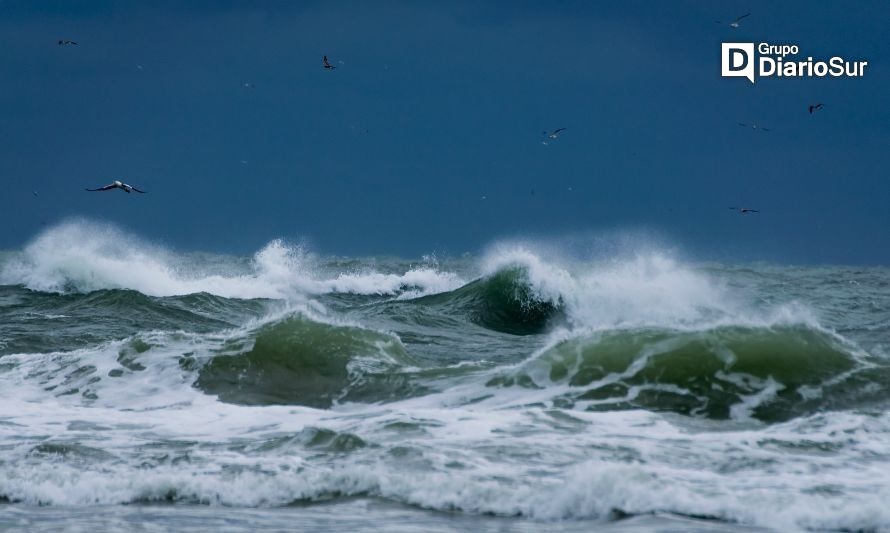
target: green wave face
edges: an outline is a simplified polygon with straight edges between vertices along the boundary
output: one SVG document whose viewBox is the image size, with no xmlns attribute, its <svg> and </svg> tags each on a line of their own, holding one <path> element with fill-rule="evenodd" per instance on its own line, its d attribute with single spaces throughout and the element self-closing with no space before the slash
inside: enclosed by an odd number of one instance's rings
<svg viewBox="0 0 890 533">
<path fill-rule="evenodd" d="M 476 280 L 454 291 L 422 298 L 418 300 L 427 303 L 445 305 L 463 314 L 471 321 L 483 327 L 495 331 L 517 335 L 538 334 L 544 332 L 555 322 L 562 318 L 563 310 L 562 302 L 543 299 L 537 296 L 529 284 L 526 269 L 522 267 L 512 267 L 501 270 L 490 276 Z"/>
<path fill-rule="evenodd" d="M 108 289 L 84 293 L 61 294 L 36 292 L 19 287 L 0 287 L 0 302 L 15 302 L 14 305 L 0 306 L 0 323 L 12 333 L 0 336 L 0 356 L 17 353 L 37 353 L 88 348 L 110 340 L 121 339 L 148 331 L 182 331 L 208 333 L 233 327 L 250 319 L 262 317 L 267 311 L 269 301 L 258 299 L 247 300 L 221 297 L 205 293 L 168 297 L 148 296 L 133 290 L 119 289 Z"/>
<path fill-rule="evenodd" d="M 600 333 L 564 341 L 545 351 L 514 371 L 491 380 L 489 386 L 549 387 L 556 385 L 568 386 L 568 392 L 558 399 L 563 404 L 587 404 L 590 410 L 641 408 L 724 419 L 741 415 L 769 422 L 785 420 L 810 412 L 878 400 L 877 392 L 862 385 L 878 379 L 890 379 L 888 367 L 866 364 L 832 335 L 802 326 L 769 328 L 725 327 L 699 332 L 681 332 L 670 330 L 631 330 Z"/>
<path fill-rule="evenodd" d="M 252 348 L 240 353 L 215 356 L 201 368 L 195 386 L 206 393 L 216 395 L 225 402 L 250 405 L 288 404 L 327 408 L 337 401 L 379 401 L 409 396 L 415 389 L 401 370 L 412 362 L 398 339 L 381 333 L 349 326 L 337 326 L 315 322 L 303 317 L 292 317 L 260 329 L 255 336 Z M 184 365 L 194 364 L 186 358 Z"/>
</svg>

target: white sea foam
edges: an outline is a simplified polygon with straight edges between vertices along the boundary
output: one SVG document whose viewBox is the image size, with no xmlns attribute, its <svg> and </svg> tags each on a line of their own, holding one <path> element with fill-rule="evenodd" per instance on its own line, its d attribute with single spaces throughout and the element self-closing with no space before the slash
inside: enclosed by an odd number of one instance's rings
<svg viewBox="0 0 890 533">
<path fill-rule="evenodd" d="M 29 504 L 70 505 L 114 504 L 175 498 L 214 505 L 258 507 L 284 505 L 297 500 L 319 500 L 332 494 L 377 496 L 430 509 L 528 517 L 539 520 L 606 519 L 613 510 L 637 514 L 663 512 L 712 517 L 739 523 L 789 531 L 812 528 L 881 529 L 890 526 L 890 513 L 885 504 L 889 492 L 878 451 L 890 429 L 890 418 L 848 414 L 819 415 L 765 428 L 742 427 L 735 430 L 688 432 L 648 412 L 574 413 L 564 420 L 541 408 L 505 409 L 437 407 L 428 399 L 403 401 L 387 407 L 353 406 L 339 412 L 285 407 L 246 408 L 203 401 L 167 409 L 161 418 L 156 411 L 131 412 L 59 406 L 55 413 L 13 403 L 24 411 L 12 419 L 29 425 L 8 428 L 20 437 L 0 469 L 0 493 Z M 309 426 L 351 432 L 376 445 L 341 457 L 335 462 L 312 460 L 317 452 L 296 446 L 246 454 L 236 451 L 252 441 L 260 450 L 269 439 L 300 432 Z M 64 443 L 67 439 L 108 452 L 108 459 L 87 465 L 70 456 L 33 458 L 33 446 L 39 443 Z M 406 437 L 385 429 L 393 421 L 425 422 L 428 430 Z M 186 462 L 147 468 L 143 465 L 169 455 L 188 457 Z M 81 425 L 62 433 L 53 425 L 77 419 Z M 106 428 L 88 433 L 79 428 L 94 421 Z M 819 453 L 819 445 L 838 447 L 832 457 Z M 158 445 L 139 451 L 139 444 L 148 441 Z M 41 440 L 48 430 L 57 436 L 50 441 Z M 175 439 L 173 448 L 162 447 L 165 439 Z M 136 427 L 141 438 L 135 444 L 131 438 Z M 195 445 L 182 449 L 181 441 L 195 441 Z M 813 451 L 795 451 L 796 446 L 813 447 Z M 218 445 L 227 442 L 238 443 L 236 447 Z"/>
<path fill-rule="evenodd" d="M 433 268 L 425 267 L 420 267 L 408 271 L 403 274 L 387 274 L 370 271 L 359 273 L 342 273 L 331 279 L 316 281 L 316 292 L 328 292 L 387 295 L 397 294 L 399 299 L 405 299 L 454 290 L 466 282 L 455 273 L 443 272 Z"/>
</svg>

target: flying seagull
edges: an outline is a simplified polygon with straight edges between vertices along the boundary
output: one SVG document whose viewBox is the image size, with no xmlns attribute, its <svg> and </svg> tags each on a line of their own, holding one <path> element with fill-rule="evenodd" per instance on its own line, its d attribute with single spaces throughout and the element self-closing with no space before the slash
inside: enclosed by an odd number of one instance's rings
<svg viewBox="0 0 890 533">
<path fill-rule="evenodd" d="M 59 40 L 58 43 L 59 46 L 76 45 L 78 45 L 78 43 L 71 40 Z"/>
<path fill-rule="evenodd" d="M 255 88 L 255 84 L 247 82 L 243 84 L 243 87 L 247 89 L 253 89 Z"/>
<path fill-rule="evenodd" d="M 743 123 L 738 123 L 740 126 L 745 127 L 749 127 L 756 130 L 758 129 L 766 132 L 773 131 L 769 128 L 759 127 L 756 123 L 747 124 Z"/>
<path fill-rule="evenodd" d="M 560 132 L 568 129 L 563 127 L 564 128 L 558 128 L 549 133 L 545 131 L 541 133 L 546 136 L 546 139 L 554 140 L 558 138 Z M 549 144 L 547 140 L 541 142 L 545 145 Z"/>
<path fill-rule="evenodd" d="M 759 213 L 759 210 L 747 208 L 730 207 L 729 209 L 732 210 L 736 210 L 740 212 L 741 214 L 754 213 Z"/>
<path fill-rule="evenodd" d="M 128 193 L 134 191 L 140 193 L 145 193 L 148 191 L 143 191 L 136 188 L 130 185 L 120 182 L 122 181 L 115 180 L 111 184 L 95 189 L 91 189 L 87 188 L 86 190 L 91 192 L 106 191 L 118 188 L 123 190 Z"/>
<path fill-rule="evenodd" d="M 809 112 L 811 115 L 816 111 L 822 108 L 824 104 L 820 103 L 816 103 L 818 104 L 813 104 L 809 105 Z"/>
<path fill-rule="evenodd" d="M 735 28 L 739 28 L 742 20 L 750 15 L 750 13 L 746 13 L 745 15 L 740 16 L 735 19 L 730 23 L 729 24 L 730 27 Z M 714 21 L 717 23 L 722 25 L 722 21 L 717 20 L 719 21 Z"/>
<path fill-rule="evenodd" d="M 330 63 L 326 55 L 324 55 L 323 58 L 323 67 L 328 70 L 331 70 L 337 68 L 332 64 Z"/>
</svg>

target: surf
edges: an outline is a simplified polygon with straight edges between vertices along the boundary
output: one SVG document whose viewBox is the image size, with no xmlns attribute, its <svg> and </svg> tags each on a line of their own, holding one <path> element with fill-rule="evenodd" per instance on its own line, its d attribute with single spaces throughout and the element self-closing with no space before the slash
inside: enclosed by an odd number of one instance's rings
<svg viewBox="0 0 890 533">
<path fill-rule="evenodd" d="M 474 256 L 336 258 L 273 238 L 248 257 L 171 249 L 97 222 L 70 221 L 39 234 L 24 249 L 0 255 L 0 440 L 8 456 L 0 466 L 0 499 L 12 507 L 38 505 L 47 510 L 174 502 L 188 509 L 219 505 L 245 509 L 381 504 L 511 520 L 606 522 L 661 513 L 676 517 L 707 517 L 707 525 L 745 524 L 787 529 L 839 527 L 873 529 L 886 525 L 886 483 L 866 473 L 886 466 L 876 450 L 887 440 L 890 371 L 884 346 L 890 321 L 885 269 L 700 263 L 669 247 L 636 240 L 622 247 L 598 239 L 575 247 L 529 240 L 495 242 Z M 825 501 L 854 510 L 857 517 L 840 523 Z"/>
<path fill-rule="evenodd" d="M 305 295 L 341 293 L 411 297 L 451 289 L 464 282 L 457 274 L 437 270 L 434 265 L 421 264 L 398 274 L 376 271 L 363 265 L 354 270 L 327 272 L 318 257 L 306 251 L 305 247 L 274 238 L 248 259 L 202 253 L 180 253 L 146 241 L 111 224 L 74 218 L 43 231 L 20 252 L 7 258 L 0 267 L 0 284 L 23 286 L 35 291 L 60 293 L 85 292 L 110 289 L 130 289 L 149 296 L 176 296 L 205 293 L 228 298 L 301 300 Z"/>
</svg>

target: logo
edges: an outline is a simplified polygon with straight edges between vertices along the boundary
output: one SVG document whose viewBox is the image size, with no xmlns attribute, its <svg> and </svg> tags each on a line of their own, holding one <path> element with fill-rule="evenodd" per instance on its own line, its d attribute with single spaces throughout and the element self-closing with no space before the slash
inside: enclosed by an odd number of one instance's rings
<svg viewBox="0 0 890 533">
<path fill-rule="evenodd" d="M 790 44 L 774 45 L 767 43 L 760 43 L 756 46 L 757 58 L 755 55 L 755 43 L 722 43 L 722 63 L 721 76 L 726 77 L 745 77 L 755 84 L 755 77 L 782 77 L 795 78 L 814 77 L 818 78 L 831 77 L 863 77 L 868 61 L 849 61 L 839 56 L 835 56 L 826 61 L 814 60 L 810 55 L 804 60 L 795 61 L 792 57 L 800 54 L 799 46 Z"/>
<path fill-rule="evenodd" d="M 746 77 L 754 84 L 754 43 L 722 43 L 722 77 Z"/>
</svg>

